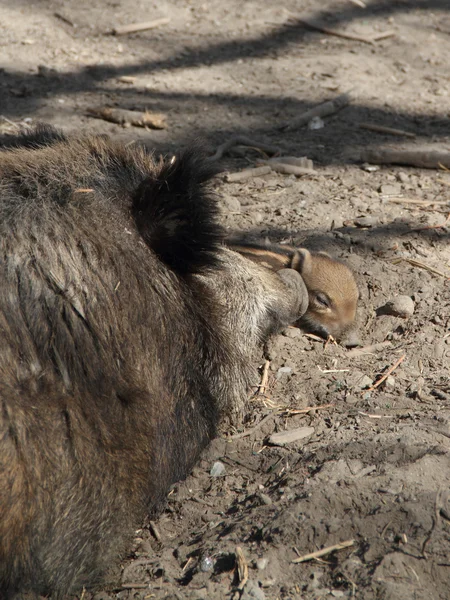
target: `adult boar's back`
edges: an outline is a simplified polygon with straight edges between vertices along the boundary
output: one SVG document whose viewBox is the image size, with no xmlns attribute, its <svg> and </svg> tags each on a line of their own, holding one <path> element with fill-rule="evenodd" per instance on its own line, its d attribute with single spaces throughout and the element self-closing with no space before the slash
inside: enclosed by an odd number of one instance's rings
<svg viewBox="0 0 450 600">
<path fill-rule="evenodd" d="M 98 583 L 108 566 L 124 553 L 126 543 L 147 512 L 157 510 L 172 483 L 185 477 L 202 449 L 215 434 L 221 418 L 239 413 L 249 384 L 248 360 L 252 350 L 270 333 L 295 320 L 307 309 L 307 294 L 300 276 L 289 270 L 274 275 L 222 246 L 215 203 L 208 195 L 207 183 L 212 173 L 198 148 L 169 161 L 156 162 L 145 149 L 124 147 L 102 138 L 67 139 L 55 130 L 45 128 L 10 140 L 0 153 L 0 596 L 7 599 L 24 590 L 59 597 Z"/>
</svg>

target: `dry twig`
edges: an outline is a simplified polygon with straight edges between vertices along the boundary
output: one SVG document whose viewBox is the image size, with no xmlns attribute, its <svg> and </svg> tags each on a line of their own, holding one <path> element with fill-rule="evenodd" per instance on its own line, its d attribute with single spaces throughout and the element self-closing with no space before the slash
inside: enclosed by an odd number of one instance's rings
<svg viewBox="0 0 450 600">
<path fill-rule="evenodd" d="M 415 138 L 416 136 L 415 134 L 394 128 L 368 123 L 360 123 L 359 126 L 361 129 L 365 129 L 371 131 L 392 135 L 399 136 L 403 136 L 411 138 Z"/>
<path fill-rule="evenodd" d="M 365 393 L 370 392 L 374 390 L 380 386 L 387 378 L 403 361 L 406 357 L 406 354 L 404 354 L 384 373 L 382 377 L 378 380 L 370 387 L 362 391 L 364 392 L 361 393 Z"/>
<path fill-rule="evenodd" d="M 328 116 L 337 112 L 349 104 L 351 97 L 347 92 L 333 99 L 319 105 L 318 105 L 302 114 L 298 117 L 280 126 L 280 129 L 289 131 L 306 125 L 313 117 L 323 117 Z"/>
<path fill-rule="evenodd" d="M 125 109 L 106 107 L 102 107 L 100 108 L 89 108 L 87 111 L 89 115 L 98 118 L 125 126 L 130 125 L 141 127 L 148 127 L 154 129 L 162 129 L 166 128 L 165 115 L 158 113 L 144 112 Z"/>
<path fill-rule="evenodd" d="M 397 258 L 391 261 L 393 265 L 394 264 L 398 264 L 403 261 L 408 263 L 416 267 L 421 268 L 428 271 L 432 273 L 443 277 L 450 280 L 450 275 L 444 273 L 432 267 L 414 259 L 402 257 L 401 258 Z"/>
<path fill-rule="evenodd" d="M 311 411 L 328 409 L 329 408 L 334 408 L 335 404 L 328 404 L 324 405 L 311 406 L 301 409 L 287 409 L 285 412 L 285 416 L 288 416 L 300 414 L 305 414 Z"/>
<path fill-rule="evenodd" d="M 148 30 L 156 28 L 169 23 L 171 18 L 161 18 L 150 21 L 131 24 L 123 26 L 118 26 L 112 29 L 112 34 L 118 36 Z"/>
<path fill-rule="evenodd" d="M 325 556 L 333 552 L 353 546 L 355 544 L 355 540 L 348 540 L 322 549 L 312 553 L 301 556 L 291 562 L 296 564 L 304 562 Z"/>
<path fill-rule="evenodd" d="M 248 580 L 248 565 L 242 550 L 238 545 L 235 550 L 237 571 L 239 580 L 238 589 L 241 590 L 244 588 Z"/>
<path fill-rule="evenodd" d="M 292 17 L 297 21 L 314 30 L 330 35 L 341 38 L 346 39 L 363 42 L 363 43 L 372 44 L 374 43 L 373 38 L 365 36 L 332 29 L 325 27 L 318 23 L 314 21 L 308 19 L 297 17 Z"/>
<path fill-rule="evenodd" d="M 235 440 L 250 436 L 267 422 L 274 416 L 278 414 L 278 412 L 274 411 L 263 418 L 254 426 L 242 432 L 227 437 L 224 439 L 231 440 Z"/>
<path fill-rule="evenodd" d="M 266 360 L 264 364 L 261 382 L 258 388 L 258 390 L 257 394 L 260 395 L 264 394 L 266 390 L 268 381 L 269 374 L 270 362 L 269 360 Z"/>
<path fill-rule="evenodd" d="M 417 149 L 411 150 L 391 148 L 370 148 L 360 152 L 360 161 L 367 162 L 374 164 L 398 164 L 418 167 L 423 168 L 437 169 L 445 167 L 450 169 L 450 153 L 435 150 L 425 149 Z"/>
</svg>

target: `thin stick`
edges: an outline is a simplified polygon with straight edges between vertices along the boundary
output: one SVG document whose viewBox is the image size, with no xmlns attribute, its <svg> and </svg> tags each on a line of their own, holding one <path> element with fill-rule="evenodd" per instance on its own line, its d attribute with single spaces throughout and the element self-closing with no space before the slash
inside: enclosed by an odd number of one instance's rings
<svg viewBox="0 0 450 600">
<path fill-rule="evenodd" d="M 371 414 L 360 411 L 358 411 L 358 414 L 374 419 L 391 418 L 395 417 L 397 415 L 383 415 Z"/>
<path fill-rule="evenodd" d="M 233 147 L 239 145 L 255 148 L 262 151 L 268 155 L 275 155 L 280 154 L 281 150 L 279 147 L 270 145 L 251 139 L 247 137 L 238 135 L 231 138 L 219 146 L 213 156 L 209 157 L 209 161 L 213 162 L 219 160 Z"/>
<path fill-rule="evenodd" d="M 387 378 L 403 361 L 406 357 L 406 354 L 404 354 L 395 362 L 393 366 L 391 366 L 385 374 L 370 387 L 362 391 L 364 392 L 361 393 L 366 393 L 374 390 L 380 386 Z"/>
<path fill-rule="evenodd" d="M 438 169 L 443 167 L 450 168 L 450 153 L 435 150 L 423 149 L 408 150 L 392 148 L 370 148 L 360 152 L 360 157 L 361 161 L 376 164 L 398 164 L 418 167 L 423 168 Z"/>
<path fill-rule="evenodd" d="M 450 280 L 450 276 L 421 262 L 414 259 L 406 258 L 402 257 L 391 261 L 393 265 L 394 264 L 398 264 L 403 261 L 408 263 L 419 268 L 426 270 L 432 273 L 443 277 Z"/>
<path fill-rule="evenodd" d="M 435 225 L 429 225 L 417 228 L 413 228 L 409 230 L 403 234 L 401 235 L 407 235 L 408 233 L 415 232 L 419 232 L 438 229 L 443 228 L 446 226 L 450 219 L 450 214 L 449 212 L 446 219 L 443 223 Z"/>
<path fill-rule="evenodd" d="M 332 404 L 327 404 L 325 405 L 310 406 L 302 409 L 287 409 L 285 412 L 286 416 L 288 416 L 300 414 L 305 414 L 313 410 L 321 410 L 325 409 L 332 408 L 336 405 Z"/>
<path fill-rule="evenodd" d="M 304 562 L 327 555 L 333 552 L 350 547 L 355 545 L 355 540 L 348 540 L 332 546 L 327 547 L 315 552 L 301 556 L 298 558 L 291 561 L 296 564 Z"/>
<path fill-rule="evenodd" d="M 357 357 L 363 355 L 371 354 L 384 349 L 384 348 L 391 347 L 392 343 L 389 341 L 382 342 L 367 346 L 353 349 L 347 352 L 347 357 Z"/>
<path fill-rule="evenodd" d="M 240 433 L 229 436 L 224 439 L 231 440 L 235 440 L 250 436 L 252 434 L 268 421 L 274 416 L 279 413 L 275 411 L 267 415 L 263 418 L 254 426 Z"/>
<path fill-rule="evenodd" d="M 66 17 L 62 14 L 58 12 L 55 12 L 53 13 L 56 18 L 62 21 L 72 27 L 75 27 L 75 25 L 70 19 Z"/>
<path fill-rule="evenodd" d="M 325 34 L 335 36 L 340 38 L 363 42 L 363 43 L 374 44 L 373 40 L 369 37 L 356 34 L 349 33 L 328 28 L 323 26 L 318 23 L 298 17 L 294 17 L 297 21 L 301 23 L 314 30 L 316 30 Z"/>
<path fill-rule="evenodd" d="M 323 117 L 328 116 L 337 112 L 349 104 L 351 100 L 350 96 L 347 92 L 333 99 L 318 105 L 302 114 L 291 121 L 281 125 L 279 129 L 289 131 L 306 125 L 314 116 Z"/>
<path fill-rule="evenodd" d="M 161 18 L 150 21 L 138 23 L 131 24 L 123 26 L 120 26 L 113 28 L 112 33 L 117 36 L 148 30 L 156 28 L 169 23 L 171 18 Z"/>
<path fill-rule="evenodd" d="M 267 386 L 267 385 L 269 374 L 270 361 L 266 359 L 263 369 L 262 377 L 260 385 L 258 387 L 258 395 L 261 395 L 265 393 Z"/>
<path fill-rule="evenodd" d="M 321 373 L 325 374 L 334 373 L 348 372 L 351 370 L 349 369 L 322 369 L 318 364 L 317 366 L 318 368 Z"/>
<path fill-rule="evenodd" d="M 359 126 L 360 128 L 376 132 L 383 133 L 391 135 L 399 136 L 403 136 L 411 138 L 415 138 L 416 134 L 408 132 L 399 129 L 368 123 L 360 123 Z"/>
<path fill-rule="evenodd" d="M 375 42 L 383 40 L 396 35 L 396 32 L 393 30 L 387 30 L 389 31 L 382 32 L 371 36 L 371 39 Z"/>
<path fill-rule="evenodd" d="M 366 8 L 366 4 L 360 0 L 351 0 L 349 1 L 358 6 L 362 8 Z"/>
<path fill-rule="evenodd" d="M 449 201 L 424 200 L 412 198 L 407 198 L 396 197 L 388 199 L 389 203 L 402 204 L 409 204 L 421 206 L 440 205 L 448 205 Z"/>
<path fill-rule="evenodd" d="M 305 333 L 304 336 L 311 339 L 315 341 L 322 342 L 322 344 L 325 340 L 322 338 L 314 334 Z"/>
<path fill-rule="evenodd" d="M 248 580 L 248 565 L 242 550 L 238 545 L 235 550 L 236 559 L 237 567 L 239 582 L 238 589 L 241 590 L 244 588 Z"/>
</svg>

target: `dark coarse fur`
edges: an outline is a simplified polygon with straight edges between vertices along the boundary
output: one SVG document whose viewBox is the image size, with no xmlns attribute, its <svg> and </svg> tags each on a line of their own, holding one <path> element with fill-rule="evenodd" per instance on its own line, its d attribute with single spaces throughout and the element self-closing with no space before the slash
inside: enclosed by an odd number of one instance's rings
<svg viewBox="0 0 450 600">
<path fill-rule="evenodd" d="M 42 129 L 12 141 L 0 155 L 0 597 L 5 599 L 25 590 L 58 598 L 99 582 L 109 564 L 117 560 L 146 513 L 158 509 L 172 483 L 186 476 L 202 449 L 215 434 L 220 418 L 245 392 L 247 384 L 246 351 L 227 325 L 223 307 L 244 305 L 248 291 L 239 285 L 250 277 L 274 292 L 258 294 L 272 298 L 270 307 L 256 298 L 249 319 L 247 340 L 260 335 L 268 313 L 275 314 L 278 301 L 284 308 L 276 323 L 278 327 L 298 317 L 302 290 L 295 280 L 296 296 L 278 281 L 267 278 L 240 257 L 220 248 L 221 231 L 216 221 L 216 207 L 204 186 L 211 175 L 196 147 L 173 161 L 155 161 L 147 151 L 136 147 L 128 148 L 98 137 L 65 140 L 63 135 L 50 129 Z M 214 282 L 226 270 L 222 293 L 233 293 L 234 303 L 217 301 Z M 236 310 L 236 329 L 242 311 Z"/>
</svg>

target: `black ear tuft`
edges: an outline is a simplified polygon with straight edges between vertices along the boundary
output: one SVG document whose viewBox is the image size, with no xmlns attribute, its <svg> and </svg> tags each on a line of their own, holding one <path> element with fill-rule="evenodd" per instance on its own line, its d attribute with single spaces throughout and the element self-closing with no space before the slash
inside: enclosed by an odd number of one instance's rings
<svg viewBox="0 0 450 600">
<path fill-rule="evenodd" d="M 63 133 L 50 125 L 40 123 L 32 129 L 22 132 L 16 135 L 7 134 L 0 136 L 0 149 L 23 148 L 35 149 L 51 145 L 57 142 L 63 141 L 66 139 Z"/>
<path fill-rule="evenodd" d="M 155 177 L 149 177 L 137 188 L 133 202 L 133 214 L 137 227 L 146 243 L 157 255 L 165 263 L 181 275 L 196 273 L 218 264 L 218 251 L 224 236 L 222 228 L 218 223 L 218 206 L 208 189 L 208 183 L 218 170 L 207 160 L 205 150 L 198 144 L 192 146 L 182 154 L 164 162 L 159 172 Z"/>
</svg>

